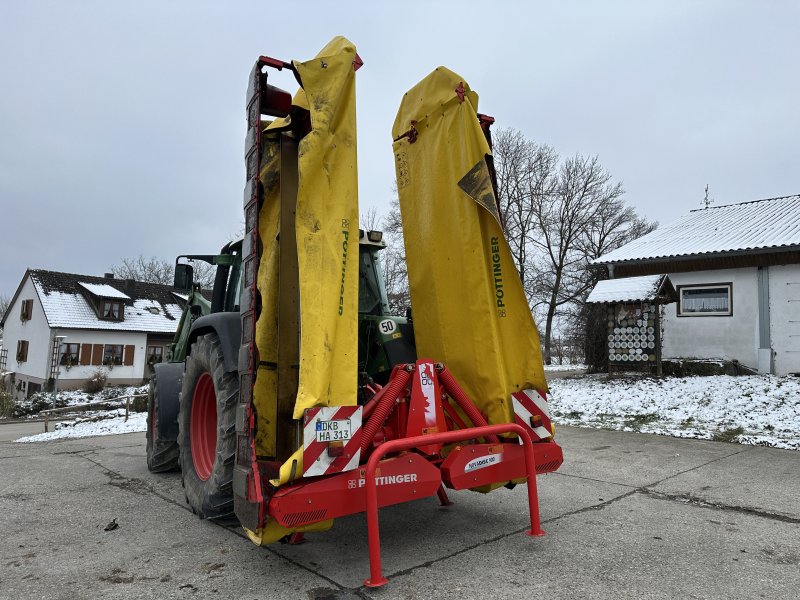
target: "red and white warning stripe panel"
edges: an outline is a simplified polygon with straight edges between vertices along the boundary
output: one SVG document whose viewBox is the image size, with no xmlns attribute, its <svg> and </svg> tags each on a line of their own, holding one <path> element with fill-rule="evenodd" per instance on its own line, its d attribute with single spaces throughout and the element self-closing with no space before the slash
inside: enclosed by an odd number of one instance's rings
<svg viewBox="0 0 800 600">
<path fill-rule="evenodd" d="M 317 407 L 306 410 L 304 414 L 304 445 L 303 460 L 304 476 L 316 476 L 353 470 L 358 467 L 360 460 L 360 449 L 362 421 L 362 406 L 347 406 L 345 407 Z"/>
<path fill-rule="evenodd" d="M 546 400 L 537 390 L 528 389 L 513 393 L 511 397 L 515 415 L 515 422 L 529 430 L 533 441 L 545 440 L 552 437 L 551 421 Z"/>
</svg>

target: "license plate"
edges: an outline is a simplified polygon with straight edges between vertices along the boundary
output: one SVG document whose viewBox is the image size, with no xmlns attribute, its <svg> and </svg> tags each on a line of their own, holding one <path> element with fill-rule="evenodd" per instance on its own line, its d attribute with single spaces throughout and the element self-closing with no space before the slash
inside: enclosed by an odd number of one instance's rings
<svg viewBox="0 0 800 600">
<path fill-rule="evenodd" d="M 344 420 L 319 420 L 316 424 L 316 442 L 328 442 L 340 440 L 344 441 L 351 439 L 352 435 L 350 419 Z"/>
</svg>

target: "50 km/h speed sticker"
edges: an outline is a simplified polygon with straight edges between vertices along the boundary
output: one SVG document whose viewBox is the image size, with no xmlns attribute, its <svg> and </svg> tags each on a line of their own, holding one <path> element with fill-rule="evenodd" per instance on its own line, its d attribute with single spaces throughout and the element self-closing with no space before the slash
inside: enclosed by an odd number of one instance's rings
<svg viewBox="0 0 800 600">
<path fill-rule="evenodd" d="M 387 319 L 379 322 L 379 328 L 382 334 L 390 334 L 394 332 L 396 328 L 396 324 L 392 319 Z"/>
<path fill-rule="evenodd" d="M 352 435 L 351 423 L 350 420 L 327 420 L 329 421 L 318 420 L 316 423 L 316 442 L 345 441 L 351 439 Z"/>
</svg>

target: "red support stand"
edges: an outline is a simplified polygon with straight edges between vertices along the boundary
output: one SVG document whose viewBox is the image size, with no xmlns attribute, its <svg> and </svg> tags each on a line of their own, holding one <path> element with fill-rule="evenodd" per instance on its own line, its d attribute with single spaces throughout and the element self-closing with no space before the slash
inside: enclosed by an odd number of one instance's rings
<svg viewBox="0 0 800 600">
<path fill-rule="evenodd" d="M 440 506 L 452 506 L 453 502 L 449 500 L 446 490 L 442 483 L 437 491 L 437 496 L 440 502 Z"/>
<path fill-rule="evenodd" d="M 500 424 L 475 427 L 464 430 L 451 431 L 388 441 L 377 447 L 370 457 L 366 467 L 365 477 L 366 511 L 370 564 L 370 577 L 363 582 L 366 587 L 372 588 L 384 586 L 389 581 L 382 574 L 378 512 L 377 483 L 375 474 L 378 463 L 385 455 L 432 444 L 447 444 L 482 437 L 495 436 L 505 433 L 517 433 L 524 447 L 527 478 L 528 498 L 531 528 L 526 534 L 532 536 L 541 536 L 546 533 L 541 529 L 538 501 L 535 458 L 531 439 L 527 430 L 516 424 Z"/>
</svg>

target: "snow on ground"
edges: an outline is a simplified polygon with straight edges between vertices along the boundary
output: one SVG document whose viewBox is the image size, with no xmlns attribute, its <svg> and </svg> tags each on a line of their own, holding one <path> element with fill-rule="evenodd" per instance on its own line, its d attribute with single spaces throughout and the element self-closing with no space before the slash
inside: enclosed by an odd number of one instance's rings
<svg viewBox="0 0 800 600">
<path fill-rule="evenodd" d="M 146 430 L 147 413 L 130 413 L 128 420 L 124 421 L 124 409 L 112 411 L 102 411 L 87 417 L 80 418 L 74 421 L 59 422 L 55 424 L 55 431 L 19 438 L 15 442 L 39 442 L 70 438 L 79 438 L 127 433 L 142 432 Z"/>
<path fill-rule="evenodd" d="M 763 375 L 753 376 L 721 376 L 651 379 L 607 379 L 603 374 L 569 379 L 553 379 L 549 382 L 551 394 L 550 406 L 554 421 L 558 424 L 641 432 L 690 438 L 723 440 L 779 448 L 800 450 L 800 378 Z"/>
<path fill-rule="evenodd" d="M 622 378 L 609 380 L 603 375 L 589 375 L 566 379 L 550 379 L 550 407 L 554 422 L 566 425 L 601 428 L 703 439 L 713 439 L 780 448 L 800 450 L 800 378 L 768 376 L 718 376 L 656 379 L 652 378 Z M 131 413 L 128 421 L 124 423 L 124 409 L 83 414 L 76 420 L 57 422 L 55 431 L 22 438 L 17 442 L 32 442 L 146 431 L 146 413 Z M 76 395 L 69 403 L 85 403 Z M 135 393 L 141 389 L 130 388 Z"/>
<path fill-rule="evenodd" d="M 562 364 L 558 364 L 544 365 L 544 369 L 546 372 L 557 371 L 586 371 L 587 365 L 579 363 L 571 364 L 566 363 Z"/>
<path fill-rule="evenodd" d="M 145 386 L 110 387 L 92 395 L 81 390 L 62 390 L 57 392 L 57 407 L 76 407 L 76 412 L 55 413 L 51 418 L 53 425 L 53 431 L 18 439 L 17 442 L 34 442 L 70 438 L 78 438 L 146 431 L 146 413 L 137 413 L 130 411 L 127 423 L 124 419 L 124 398 L 128 396 L 146 394 L 149 387 Z M 41 417 L 39 410 L 52 407 L 52 393 L 37 394 L 17 405 L 33 411 L 29 418 Z M 110 410 L 103 410 L 80 408 L 84 405 L 97 402 L 106 403 L 112 407 L 119 406 Z"/>
</svg>

